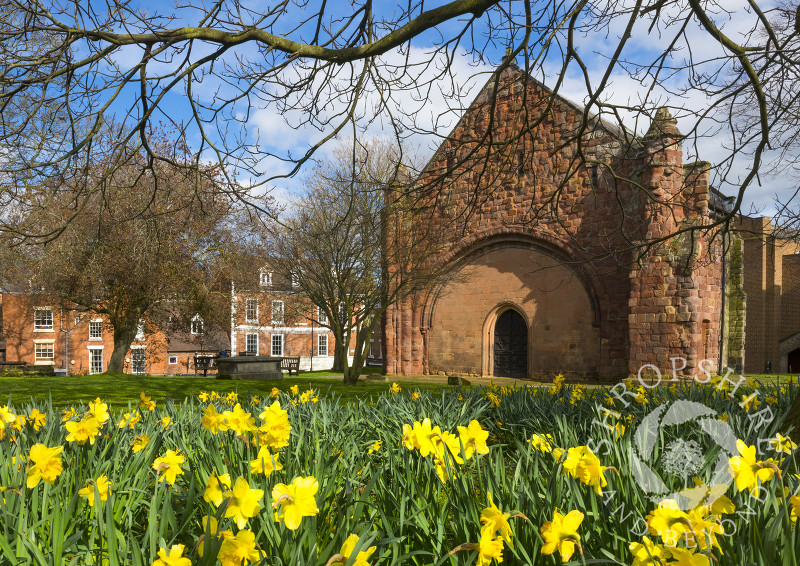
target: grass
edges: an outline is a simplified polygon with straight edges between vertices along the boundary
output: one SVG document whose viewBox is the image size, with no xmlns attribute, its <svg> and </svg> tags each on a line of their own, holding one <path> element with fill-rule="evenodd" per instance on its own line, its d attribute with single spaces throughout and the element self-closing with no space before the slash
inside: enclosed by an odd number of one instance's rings
<svg viewBox="0 0 800 566">
<path fill-rule="evenodd" d="M 328 371 L 302 372 L 299 376 L 285 376 L 283 380 L 273 381 L 255 381 L 219 380 L 214 377 L 190 376 L 155 376 L 106 373 L 87 376 L 56 377 L 0 376 L 0 404 L 44 403 L 51 397 L 53 406 L 67 406 L 87 403 L 99 396 L 112 407 L 122 408 L 139 398 L 139 394 L 143 391 L 158 403 L 167 398 L 178 401 L 197 396 L 201 391 L 236 392 L 243 396 L 266 396 L 275 387 L 286 393 L 295 384 L 302 390 L 312 388 L 322 394 L 338 396 L 348 402 L 376 397 L 388 390 L 392 382 L 371 381 L 363 377 L 355 387 L 342 385 L 342 376 Z M 420 381 L 404 381 L 400 384 L 404 389 L 435 392 L 442 388 L 442 384 Z"/>
</svg>

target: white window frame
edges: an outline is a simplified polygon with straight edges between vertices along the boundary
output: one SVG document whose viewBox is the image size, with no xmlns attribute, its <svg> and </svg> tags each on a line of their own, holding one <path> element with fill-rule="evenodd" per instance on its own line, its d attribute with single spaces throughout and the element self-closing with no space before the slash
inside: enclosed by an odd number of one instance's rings
<svg viewBox="0 0 800 566">
<path fill-rule="evenodd" d="M 91 319 L 89 322 L 89 341 L 102 341 L 102 319 Z M 99 336 L 92 336 L 93 325 L 99 325 L 100 330 L 99 332 Z"/>
<path fill-rule="evenodd" d="M 272 321 L 272 325 L 283 325 L 285 320 L 285 308 L 284 301 L 280 300 L 273 300 L 271 306 Z M 280 318 L 276 318 L 276 310 L 279 310 L 280 314 Z M 279 305 L 278 309 L 275 308 Z"/>
<path fill-rule="evenodd" d="M 272 334 L 270 340 L 271 349 L 270 350 L 272 357 L 284 357 L 284 334 Z M 279 346 L 279 349 L 276 349 L 276 346 Z M 276 339 L 278 340 L 276 345 Z"/>
<path fill-rule="evenodd" d="M 321 325 L 327 325 L 328 323 L 328 319 L 327 314 L 326 314 L 322 311 L 321 307 L 317 306 L 317 322 Z"/>
<path fill-rule="evenodd" d="M 177 365 L 178 363 L 178 356 L 172 356 L 172 355 L 168 357 L 168 364 L 171 365 Z"/>
<path fill-rule="evenodd" d="M 55 339 L 48 339 L 40 340 L 38 339 L 33 341 L 34 343 L 34 365 L 55 365 Z M 52 357 L 39 357 L 36 350 L 41 346 L 49 346 L 52 353 Z"/>
<path fill-rule="evenodd" d="M 317 350 L 318 356 L 329 356 L 328 343 L 328 334 L 319 334 L 318 337 L 318 341 Z M 324 353 L 322 352 L 324 348 Z"/>
<path fill-rule="evenodd" d="M 299 275 L 295 273 L 291 273 L 290 278 L 291 276 L 291 288 L 295 288 L 299 287 L 300 284 L 299 279 Z"/>
<path fill-rule="evenodd" d="M 204 334 L 204 322 L 200 315 L 196 314 L 192 319 L 190 325 L 190 331 L 192 335 L 197 336 Z M 199 331 L 197 331 L 195 325 L 199 323 L 200 326 Z"/>
<path fill-rule="evenodd" d="M 247 333 L 245 336 L 245 352 L 252 352 L 258 355 L 259 351 L 259 337 L 258 333 Z M 250 337 L 254 337 L 255 341 L 255 349 L 251 350 L 249 347 L 249 341 Z"/>
<path fill-rule="evenodd" d="M 258 322 L 258 298 L 247 298 L 245 301 L 245 322 Z"/>
<path fill-rule="evenodd" d="M 34 332 L 52 332 L 54 329 L 54 315 L 52 307 L 47 306 L 45 307 L 34 307 Z M 49 325 L 45 323 L 37 322 L 37 315 L 42 312 L 49 312 Z"/>
<path fill-rule="evenodd" d="M 272 286 L 273 276 L 273 272 L 262 268 L 259 274 L 259 282 L 261 286 Z"/>
<path fill-rule="evenodd" d="M 145 338 L 145 324 L 143 320 L 139 320 L 135 337 L 135 340 L 144 340 Z"/>
<path fill-rule="evenodd" d="M 89 354 L 89 375 L 95 374 L 102 373 L 104 363 L 103 346 L 88 346 Z M 92 365 L 93 359 L 92 359 L 95 352 L 99 352 L 100 360 L 100 371 L 94 371 Z"/>
</svg>

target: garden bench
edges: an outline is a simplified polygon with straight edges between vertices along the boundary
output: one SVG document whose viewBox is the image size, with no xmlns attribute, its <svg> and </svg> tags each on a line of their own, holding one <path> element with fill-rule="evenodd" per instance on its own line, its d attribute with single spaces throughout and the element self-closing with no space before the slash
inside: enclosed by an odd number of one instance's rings
<svg viewBox="0 0 800 566">
<path fill-rule="evenodd" d="M 280 366 L 281 370 L 287 370 L 290 376 L 294 371 L 295 375 L 299 375 L 299 371 L 300 357 L 284 357 L 281 359 Z"/>
</svg>

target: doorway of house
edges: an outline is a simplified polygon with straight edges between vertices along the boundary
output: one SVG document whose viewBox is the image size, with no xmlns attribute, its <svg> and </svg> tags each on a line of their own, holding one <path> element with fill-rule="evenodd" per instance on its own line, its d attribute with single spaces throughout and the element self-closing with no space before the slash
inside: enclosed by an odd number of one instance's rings
<svg viewBox="0 0 800 566">
<path fill-rule="evenodd" d="M 501 377 L 527 378 L 527 358 L 528 332 L 526 323 L 523 317 L 515 310 L 507 310 L 497 319 L 494 332 L 494 376 Z"/>
</svg>

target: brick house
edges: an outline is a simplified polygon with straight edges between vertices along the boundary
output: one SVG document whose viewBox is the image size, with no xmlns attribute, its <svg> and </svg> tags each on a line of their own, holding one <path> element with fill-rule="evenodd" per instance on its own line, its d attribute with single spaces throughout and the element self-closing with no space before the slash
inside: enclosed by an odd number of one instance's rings
<svg viewBox="0 0 800 566">
<path fill-rule="evenodd" d="M 299 295 L 296 282 L 282 278 L 267 267 L 263 267 L 258 272 L 257 281 L 235 282 L 231 284 L 231 351 L 234 355 L 243 353 L 283 357 L 300 357 L 300 370 L 316 370 L 329 369 L 333 366 L 334 342 L 333 334 L 324 326 L 327 322 L 320 309 Z"/>
<path fill-rule="evenodd" d="M 79 308 L 57 305 L 17 289 L 0 295 L 0 361 L 21 362 L 29 365 L 49 367 L 75 375 L 100 373 L 106 370 L 114 345 L 112 328 L 102 316 Z M 140 329 L 125 359 L 124 373 L 165 375 L 194 373 L 194 355 L 215 354 L 228 347 L 228 337 L 222 329 L 208 328 L 196 316 L 188 329 L 172 328 L 165 330 L 143 320 Z"/>
<path fill-rule="evenodd" d="M 724 341 L 722 242 L 704 234 L 669 237 L 677 230 L 713 220 L 729 201 L 709 186 L 709 163 L 683 163 L 682 136 L 666 108 L 659 109 L 646 135 L 638 138 L 594 117 L 581 135 L 577 135 L 585 111 L 557 95 L 513 65 L 492 77 L 421 173 L 416 186 L 440 182 L 435 201 L 422 199 L 419 209 L 431 225 L 452 226 L 455 219 L 466 219 L 456 228 L 437 235 L 447 241 L 450 249 L 435 260 L 456 263 L 460 275 L 391 308 L 384 319 L 385 363 L 389 374 L 456 374 L 550 378 L 556 373 L 587 379 L 608 379 L 634 374 L 646 363 L 668 371 L 675 356 L 686 360 L 682 373 L 695 374 L 700 366 L 717 371 Z M 641 256 L 635 255 L 638 244 L 664 238 Z M 621 181 L 610 172 L 637 179 L 637 186 Z M 484 143 L 490 125 L 492 145 Z M 534 127 L 520 128 L 524 118 Z M 587 160 L 580 160 L 579 146 Z"/>
</svg>

